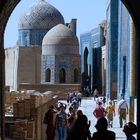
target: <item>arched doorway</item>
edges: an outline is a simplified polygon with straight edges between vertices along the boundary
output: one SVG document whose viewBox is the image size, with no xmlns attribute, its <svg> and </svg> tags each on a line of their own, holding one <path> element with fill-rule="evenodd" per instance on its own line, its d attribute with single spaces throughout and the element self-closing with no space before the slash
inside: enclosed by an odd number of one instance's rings
<svg viewBox="0 0 140 140">
<path fill-rule="evenodd" d="M 0 45 L 0 80 L 1 78 L 0 87 L 0 114 L 1 118 L 0 120 L 1 132 L 1 136 L 3 140 L 4 138 L 4 127 L 3 122 L 4 118 L 4 114 L 3 110 L 4 106 L 4 99 L 3 101 L 4 95 L 4 89 L 5 85 L 4 84 L 5 80 L 4 73 L 5 73 L 4 66 L 4 32 L 6 25 L 7 22 L 9 17 L 13 10 L 19 2 L 21 0 L 10 0 L 12 1 L 6 0 L 1 0 L 0 9 Z M 121 1 L 125 4 L 129 11 L 134 21 L 135 27 L 136 25 L 137 35 L 137 43 L 136 59 L 138 59 L 140 55 L 140 19 L 139 4 L 139 0 L 123 0 Z M 139 104 L 140 100 L 140 94 L 139 96 L 140 88 L 140 71 L 139 67 L 140 65 L 140 61 L 137 61 L 136 64 L 136 83 L 137 101 Z M 138 131 L 138 139 L 140 139 L 140 117 L 139 113 L 138 113 L 137 113 Z M 140 111 L 140 107 L 138 103 L 137 110 L 137 112 L 138 112 Z"/>
<path fill-rule="evenodd" d="M 78 69 L 76 67 L 74 70 L 74 83 L 77 83 L 78 81 Z"/>
<path fill-rule="evenodd" d="M 84 71 L 87 76 L 88 76 L 88 55 L 89 53 L 87 47 L 86 47 L 84 51 Z"/>
<path fill-rule="evenodd" d="M 66 81 L 66 74 L 65 69 L 62 68 L 59 72 L 59 82 L 61 83 L 65 83 Z"/>
<path fill-rule="evenodd" d="M 47 69 L 46 70 L 45 82 L 50 82 L 51 80 L 51 70 L 49 68 Z"/>
</svg>

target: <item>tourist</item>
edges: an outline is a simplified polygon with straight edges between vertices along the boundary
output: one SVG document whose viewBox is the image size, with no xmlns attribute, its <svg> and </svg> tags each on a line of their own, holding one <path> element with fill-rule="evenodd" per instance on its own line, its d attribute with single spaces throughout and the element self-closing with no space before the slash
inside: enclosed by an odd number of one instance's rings
<svg viewBox="0 0 140 140">
<path fill-rule="evenodd" d="M 97 130 L 97 132 L 94 132 L 92 138 L 92 140 L 115 140 L 115 133 L 113 131 L 107 130 L 108 124 L 107 119 L 103 117 L 99 118 L 97 121 L 97 125 L 96 123 L 95 127 Z"/>
<path fill-rule="evenodd" d="M 137 126 L 132 122 L 129 122 L 125 124 L 123 130 L 123 131 L 125 134 L 127 138 L 126 140 L 136 140 L 136 138 L 132 135 L 136 134 L 137 130 Z"/>
<path fill-rule="evenodd" d="M 74 122 L 72 126 L 69 131 L 68 136 L 67 134 L 66 140 L 91 140 L 91 136 L 89 128 L 88 120 L 86 116 L 87 115 L 80 115 Z"/>
<path fill-rule="evenodd" d="M 66 99 L 67 101 L 68 106 L 70 102 L 70 96 L 68 92 L 67 97 Z"/>
<path fill-rule="evenodd" d="M 108 127 L 113 127 L 113 116 L 115 116 L 115 109 L 113 105 L 112 106 L 112 101 L 110 100 L 107 105 L 106 108 L 107 113 Z"/>
<path fill-rule="evenodd" d="M 106 97 L 104 96 L 102 100 L 102 101 L 105 107 L 106 100 Z"/>
<path fill-rule="evenodd" d="M 93 111 L 93 115 L 98 119 L 102 117 L 105 117 L 107 113 L 107 112 L 103 106 L 102 107 L 102 102 L 99 101 L 97 104 L 97 105 Z"/>
<path fill-rule="evenodd" d="M 82 97 L 82 93 L 80 92 L 77 93 L 77 97 L 79 105 L 80 107 L 81 105 Z"/>
<path fill-rule="evenodd" d="M 63 105 L 62 104 L 59 108 L 59 111 L 56 115 L 56 117 L 55 126 L 58 133 L 58 140 L 65 140 L 65 138 L 67 127 L 67 117 L 66 119 L 67 115 L 66 113 Z"/>
<path fill-rule="evenodd" d="M 43 123 L 47 125 L 46 131 L 47 139 L 48 140 L 54 140 L 55 134 L 55 120 L 54 122 L 55 118 L 56 114 L 55 116 L 56 112 L 54 109 L 54 106 L 50 106 L 48 111 L 45 113 L 45 117 L 44 118 Z"/>
<path fill-rule="evenodd" d="M 67 115 L 68 125 L 68 130 L 76 118 L 75 110 L 74 110 L 72 106 L 70 106 L 69 109 L 69 111 Z"/>
<path fill-rule="evenodd" d="M 121 129 L 123 125 L 123 120 L 125 124 L 126 122 L 126 117 L 128 113 L 128 106 L 126 100 L 125 101 L 124 96 L 122 96 L 122 98 L 118 103 L 118 107 L 119 121 Z"/>
<path fill-rule="evenodd" d="M 98 99 L 99 93 L 97 89 L 96 87 L 93 93 L 94 97 L 94 102 L 96 99 L 97 97 Z"/>
<path fill-rule="evenodd" d="M 83 115 L 83 111 L 81 110 L 77 110 L 76 115 L 77 115 L 77 119 L 80 115 Z"/>
</svg>

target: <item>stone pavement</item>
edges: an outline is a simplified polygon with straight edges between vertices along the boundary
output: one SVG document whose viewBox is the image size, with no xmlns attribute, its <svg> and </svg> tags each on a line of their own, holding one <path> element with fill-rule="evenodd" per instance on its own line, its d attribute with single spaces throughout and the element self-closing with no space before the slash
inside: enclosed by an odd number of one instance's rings
<svg viewBox="0 0 140 140">
<path fill-rule="evenodd" d="M 90 130 L 93 135 L 93 132 L 97 131 L 96 130 L 94 126 L 95 126 L 97 120 L 96 119 L 93 115 L 92 113 L 94 108 L 95 108 L 96 104 L 96 103 L 93 98 L 94 97 L 90 97 L 88 98 L 84 98 L 82 101 L 81 107 L 78 108 L 81 109 L 86 116 L 87 114 L 88 119 L 91 120 L 91 123 Z M 117 110 L 116 112 L 116 116 L 114 117 L 113 124 L 113 128 L 109 128 L 109 130 L 111 130 L 115 132 L 116 134 L 116 140 L 126 140 L 126 138 L 124 132 L 123 133 L 122 128 L 119 128 L 119 118 L 117 114 Z M 62 101 L 64 100 L 60 101 L 66 103 L 66 101 Z M 66 112 L 68 111 L 67 109 Z"/>
</svg>

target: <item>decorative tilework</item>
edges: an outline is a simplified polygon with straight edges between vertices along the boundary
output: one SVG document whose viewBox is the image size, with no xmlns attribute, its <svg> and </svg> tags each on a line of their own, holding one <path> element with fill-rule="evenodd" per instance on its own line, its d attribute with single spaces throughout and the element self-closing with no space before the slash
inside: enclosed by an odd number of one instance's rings
<svg viewBox="0 0 140 140">
<path fill-rule="evenodd" d="M 48 30 L 55 26 L 56 25 L 60 23 L 64 24 L 64 19 L 60 12 L 58 10 L 48 3 L 44 1 L 38 1 L 32 6 L 20 17 L 19 24 L 19 29 L 48 29 Z"/>
</svg>

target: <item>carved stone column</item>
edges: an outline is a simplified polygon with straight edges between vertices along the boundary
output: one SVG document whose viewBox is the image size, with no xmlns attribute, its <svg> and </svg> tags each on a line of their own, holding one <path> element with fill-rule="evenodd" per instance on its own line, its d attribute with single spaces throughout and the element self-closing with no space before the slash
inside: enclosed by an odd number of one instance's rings
<svg viewBox="0 0 140 140">
<path fill-rule="evenodd" d="M 130 101 L 130 114 L 129 112 L 130 121 L 134 121 L 134 114 L 135 112 L 133 111 L 136 111 L 134 107 L 134 103 L 135 89 L 135 44 L 136 46 L 135 37 L 136 37 L 135 34 L 135 29 L 133 21 L 131 19 L 130 23 L 131 21 L 130 26 L 130 98 L 131 96 Z"/>
</svg>

